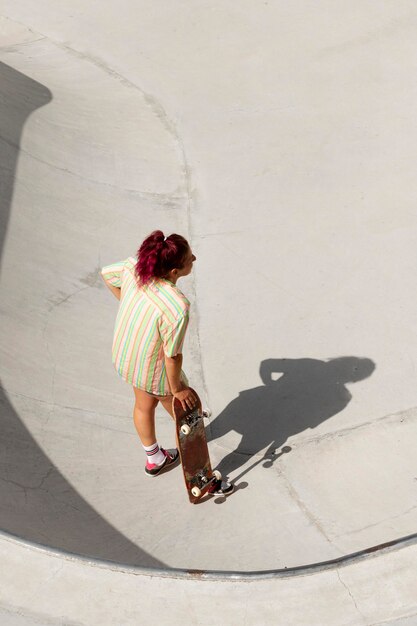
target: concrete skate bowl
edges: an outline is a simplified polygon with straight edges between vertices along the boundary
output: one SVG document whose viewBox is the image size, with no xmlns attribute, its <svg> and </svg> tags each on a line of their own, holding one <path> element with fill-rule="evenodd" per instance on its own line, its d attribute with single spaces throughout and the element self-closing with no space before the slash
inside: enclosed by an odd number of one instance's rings
<svg viewBox="0 0 417 626">
<path fill-rule="evenodd" d="M 302 451 L 309 463 L 323 442 L 313 438 L 305 445 L 286 445 L 286 436 L 276 437 L 272 428 L 268 441 L 261 441 L 251 429 L 249 413 L 243 421 L 243 444 L 238 445 L 228 427 L 244 405 L 252 408 L 260 402 L 266 409 L 280 397 L 296 393 L 306 376 L 311 384 L 319 380 L 331 405 L 325 419 L 338 413 L 347 405 L 344 384 L 338 396 L 328 392 L 329 364 L 337 359 L 293 359 L 293 372 L 279 388 L 265 384 L 265 366 L 282 373 L 283 361 L 272 356 L 260 361 L 262 387 L 246 389 L 213 419 L 211 431 L 213 455 L 227 473 L 238 472 L 238 491 L 229 505 L 213 500 L 210 509 L 188 507 L 178 473 L 167 474 L 165 495 L 144 480 L 143 463 L 130 416 L 132 400 L 128 387 L 121 385 L 108 363 L 115 303 L 98 277 L 101 265 L 119 257 L 120 249 L 135 251 L 139 233 L 147 234 L 158 220 L 177 232 L 189 228 L 189 173 L 181 142 L 159 104 L 133 85 L 41 38 L 25 34 L 25 54 L 18 54 L 18 46 L 5 51 L 1 68 L 1 218 L 2 354 L 0 527 L 11 535 L 55 550 L 101 560 L 163 571 L 170 568 L 188 576 L 191 569 L 236 572 L 304 572 L 305 564 L 323 562 L 334 568 L 351 552 L 357 559 L 369 555 L 369 546 L 395 547 L 402 535 L 407 546 L 414 541 L 412 516 L 406 512 L 396 527 L 390 527 L 391 511 L 381 517 L 374 507 L 370 521 L 355 528 L 353 512 L 348 529 L 337 527 L 332 535 L 307 511 L 311 500 L 295 497 L 302 474 L 312 499 L 317 496 L 308 483 L 306 466 L 292 463 Z M 276 459 L 286 462 L 294 494 L 285 502 L 282 474 L 273 468 Z M 287 428 L 287 437 L 320 425 L 313 410 L 309 421 Z M 410 412 L 383 422 L 398 429 L 413 425 L 414 413 Z M 366 365 L 363 380 L 373 375 L 369 357 L 345 357 Z M 378 470 L 364 454 L 361 461 L 374 479 Z M 297 407 L 299 414 L 313 396 L 307 392 Z M 172 425 L 161 415 L 161 432 L 168 434 Z M 384 449 L 391 430 L 384 430 L 378 445 Z M 337 508 L 329 512 L 329 520 L 344 519 Z M 331 501 L 335 486 L 329 484 L 325 505 Z M 259 524 L 259 509 L 264 508 L 264 522 Z M 267 485 L 268 498 L 262 497 L 262 486 Z M 336 447 L 333 454 L 340 460 L 341 449 Z M 401 440 L 413 441 L 407 432 Z M 350 465 L 347 457 L 339 467 Z M 314 409 L 323 414 L 319 402 Z"/>
<path fill-rule="evenodd" d="M 143 495 L 129 491 L 143 471 L 143 463 L 131 465 L 126 447 L 114 468 L 117 441 L 129 439 L 132 453 L 138 455 L 131 417 L 132 403 L 109 365 L 109 351 L 115 308 L 99 275 L 101 244 L 111 241 L 106 256 L 120 235 L 123 239 L 137 219 L 138 198 L 142 207 L 140 220 L 145 222 L 153 211 L 175 210 L 183 201 L 181 189 L 170 194 L 158 191 L 158 176 L 149 175 L 156 140 L 165 145 L 161 163 L 166 185 L 181 184 L 181 169 L 172 158 L 177 155 L 169 133 L 141 92 L 123 84 L 121 94 L 114 91 L 115 80 L 90 63 L 85 74 L 79 60 L 22 28 L 16 38 L 31 55 L 19 55 L 19 45 L 3 48 L 3 55 L 15 65 L 1 63 L 1 262 L 2 297 L 1 450 L 1 529 L 24 539 L 80 555 L 157 568 L 165 564 L 141 547 L 136 520 Z M 107 157 L 98 165 L 98 152 L 107 151 L 105 135 L 119 132 L 120 119 L 125 119 L 123 150 L 108 146 Z M 133 119 L 140 122 L 142 153 L 129 165 L 136 136 L 128 134 Z M 125 184 L 128 169 L 141 168 L 144 190 Z M 122 511 L 133 535 L 129 538 L 112 520 L 111 510 Z M 100 114 L 91 111 L 93 94 L 100 84 Z M 89 321 L 80 312 L 90 309 L 91 298 L 101 300 Z M 96 358 L 105 365 L 105 375 L 94 372 Z M 117 473 L 122 482 L 120 490 L 109 486 Z M 106 335 L 102 361 L 100 354 L 103 329 Z M 102 479 L 110 489 L 105 495 L 99 486 Z M 99 422 L 97 442 L 93 443 L 96 418 Z M 112 122 L 103 122 L 110 109 Z M 138 242 L 131 234 L 128 246 Z M 102 459 L 90 455 L 92 447 Z M 79 157 L 87 149 L 87 161 Z M 105 429 L 110 439 L 101 440 Z M 146 147 L 153 133 L 153 146 Z M 108 158 L 108 173 L 102 168 Z M 39 71 L 42 82 L 33 77 Z M 84 106 L 90 111 L 84 120 Z M 95 491 L 97 502 L 89 500 Z M 68 78 L 77 75 L 75 84 Z"/>
<path fill-rule="evenodd" d="M 21 144 L 22 134 L 32 114 L 52 102 L 53 96 L 48 88 L 9 66 L 0 64 L 2 92 L 1 113 L 1 170 L 2 174 L 1 217 L 3 318 L 3 374 L 1 397 L 1 528 L 19 537 L 74 553 L 129 563 L 140 563 L 156 567 L 162 564 L 132 542 L 110 523 L 85 499 L 57 466 L 47 451 L 47 440 L 52 441 L 67 457 L 68 465 L 76 469 L 79 450 L 77 440 L 80 434 L 72 417 L 83 410 L 65 399 L 63 404 L 54 401 L 53 378 L 57 375 L 55 357 L 48 345 L 48 316 L 55 305 L 51 304 L 61 288 L 56 281 L 62 270 L 57 267 L 67 254 L 64 250 L 58 251 L 67 227 L 51 196 L 49 207 L 34 199 L 38 192 L 45 196 L 50 194 L 37 175 L 21 184 L 35 201 L 14 206 L 15 216 L 11 216 L 14 193 L 22 151 L 27 159 L 47 169 L 53 167 L 42 161 L 47 134 L 42 126 L 32 137 L 23 151 Z M 58 433 L 51 425 L 50 419 L 71 423 L 72 434 Z M 68 436 L 74 440 L 65 453 L 62 444 Z M 55 234 L 53 223 L 57 219 L 58 223 Z M 81 243 L 77 232 L 71 234 Z M 94 473 L 94 467 L 82 470 Z M 53 255 L 48 245 L 55 248 Z"/>
</svg>

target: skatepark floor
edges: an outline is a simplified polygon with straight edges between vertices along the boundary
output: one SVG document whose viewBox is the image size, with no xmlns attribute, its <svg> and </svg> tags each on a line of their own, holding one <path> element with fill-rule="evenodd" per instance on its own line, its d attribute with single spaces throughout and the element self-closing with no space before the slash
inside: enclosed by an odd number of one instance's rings
<svg viewBox="0 0 417 626">
<path fill-rule="evenodd" d="M 167 596 L 176 623 L 225 624 L 417 624 L 417 599 L 414 576 L 417 523 L 417 431 L 415 254 L 417 239 L 415 152 L 417 130 L 414 119 L 417 11 L 410 1 L 374 3 L 281 2 L 199 3 L 108 2 L 105 7 L 66 0 L 54 5 L 40 0 L 35 13 L 29 0 L 5 1 L 0 19 L 1 332 L 0 548 L 9 573 L 1 575 L 0 622 L 14 626 L 38 624 L 135 624 L 152 615 L 151 605 Z M 100 279 L 101 266 L 130 257 L 152 229 L 184 234 L 197 257 L 192 274 L 178 283 L 191 302 L 191 319 L 184 352 L 184 371 L 212 414 L 206 425 L 212 462 L 237 488 L 229 498 L 213 497 L 194 506 L 188 502 L 180 467 L 151 480 L 144 473 L 144 454 L 133 425 L 134 391 L 112 370 L 111 343 L 118 303 Z M 166 448 L 176 445 L 172 419 L 158 408 L 157 439 Z M 231 593 L 207 615 L 213 585 L 219 594 Z M 131 597 L 136 582 L 142 604 Z M 97 597 L 89 604 L 86 593 L 95 588 Z M 81 595 L 76 608 L 70 603 L 76 593 Z M 120 598 L 110 595 L 120 583 Z"/>
</svg>

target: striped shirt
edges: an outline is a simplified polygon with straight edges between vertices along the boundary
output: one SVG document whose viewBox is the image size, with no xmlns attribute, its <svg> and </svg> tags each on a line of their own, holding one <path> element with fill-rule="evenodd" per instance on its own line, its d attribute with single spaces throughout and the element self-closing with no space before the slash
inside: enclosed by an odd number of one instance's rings
<svg viewBox="0 0 417 626">
<path fill-rule="evenodd" d="M 154 279 L 145 286 L 138 287 L 134 269 L 138 258 L 130 257 L 126 260 L 103 267 L 101 273 L 104 279 L 113 286 L 121 288 L 120 303 L 115 323 L 112 350 L 112 362 L 117 372 L 126 382 L 155 395 L 171 395 L 166 373 L 164 354 L 172 358 L 181 352 L 188 324 L 190 303 L 177 286 L 165 279 Z M 180 378 L 184 383 L 189 384 L 183 371 Z"/>
</svg>

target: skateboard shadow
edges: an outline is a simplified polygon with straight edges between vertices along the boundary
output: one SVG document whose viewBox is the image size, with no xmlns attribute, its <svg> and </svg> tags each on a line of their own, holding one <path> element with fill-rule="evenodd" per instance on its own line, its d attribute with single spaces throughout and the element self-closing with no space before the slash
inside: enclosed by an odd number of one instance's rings
<svg viewBox="0 0 417 626">
<path fill-rule="evenodd" d="M 234 480 L 240 478 L 255 466 L 262 462 L 264 467 L 271 467 L 275 459 L 292 449 L 287 446 L 280 451 L 279 450 L 291 436 L 309 429 L 313 429 L 327 419 L 339 413 L 348 405 L 352 396 L 346 385 L 363 380 L 372 374 L 376 366 L 372 359 L 352 356 L 345 356 L 324 361 L 310 358 L 294 359 L 268 359 L 260 362 L 260 375 L 263 385 L 255 388 L 241 391 L 211 423 L 208 433 L 208 440 L 213 441 L 233 431 L 242 435 L 239 446 L 223 458 L 218 467 L 224 476 L 231 474 L 247 462 L 249 458 L 269 446 L 264 456 L 253 464 Z M 275 380 L 275 374 L 281 375 Z"/>
</svg>

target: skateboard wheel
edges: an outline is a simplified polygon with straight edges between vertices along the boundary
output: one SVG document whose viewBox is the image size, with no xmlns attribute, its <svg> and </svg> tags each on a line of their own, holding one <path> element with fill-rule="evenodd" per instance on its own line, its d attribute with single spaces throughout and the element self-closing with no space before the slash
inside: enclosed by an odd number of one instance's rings
<svg viewBox="0 0 417 626">
<path fill-rule="evenodd" d="M 218 480 L 221 480 L 222 476 L 221 472 L 217 470 L 214 470 L 213 473 L 214 477 Z"/>
<path fill-rule="evenodd" d="M 189 435 L 191 431 L 191 429 L 189 425 L 185 424 L 184 423 L 181 427 L 181 432 L 185 435 Z"/>
<path fill-rule="evenodd" d="M 202 412 L 202 416 L 205 418 L 210 418 L 212 414 L 212 411 L 208 408 L 204 408 Z"/>
<path fill-rule="evenodd" d="M 201 490 L 197 487 L 193 487 L 191 490 L 192 495 L 197 498 L 200 497 L 201 493 Z"/>
</svg>

